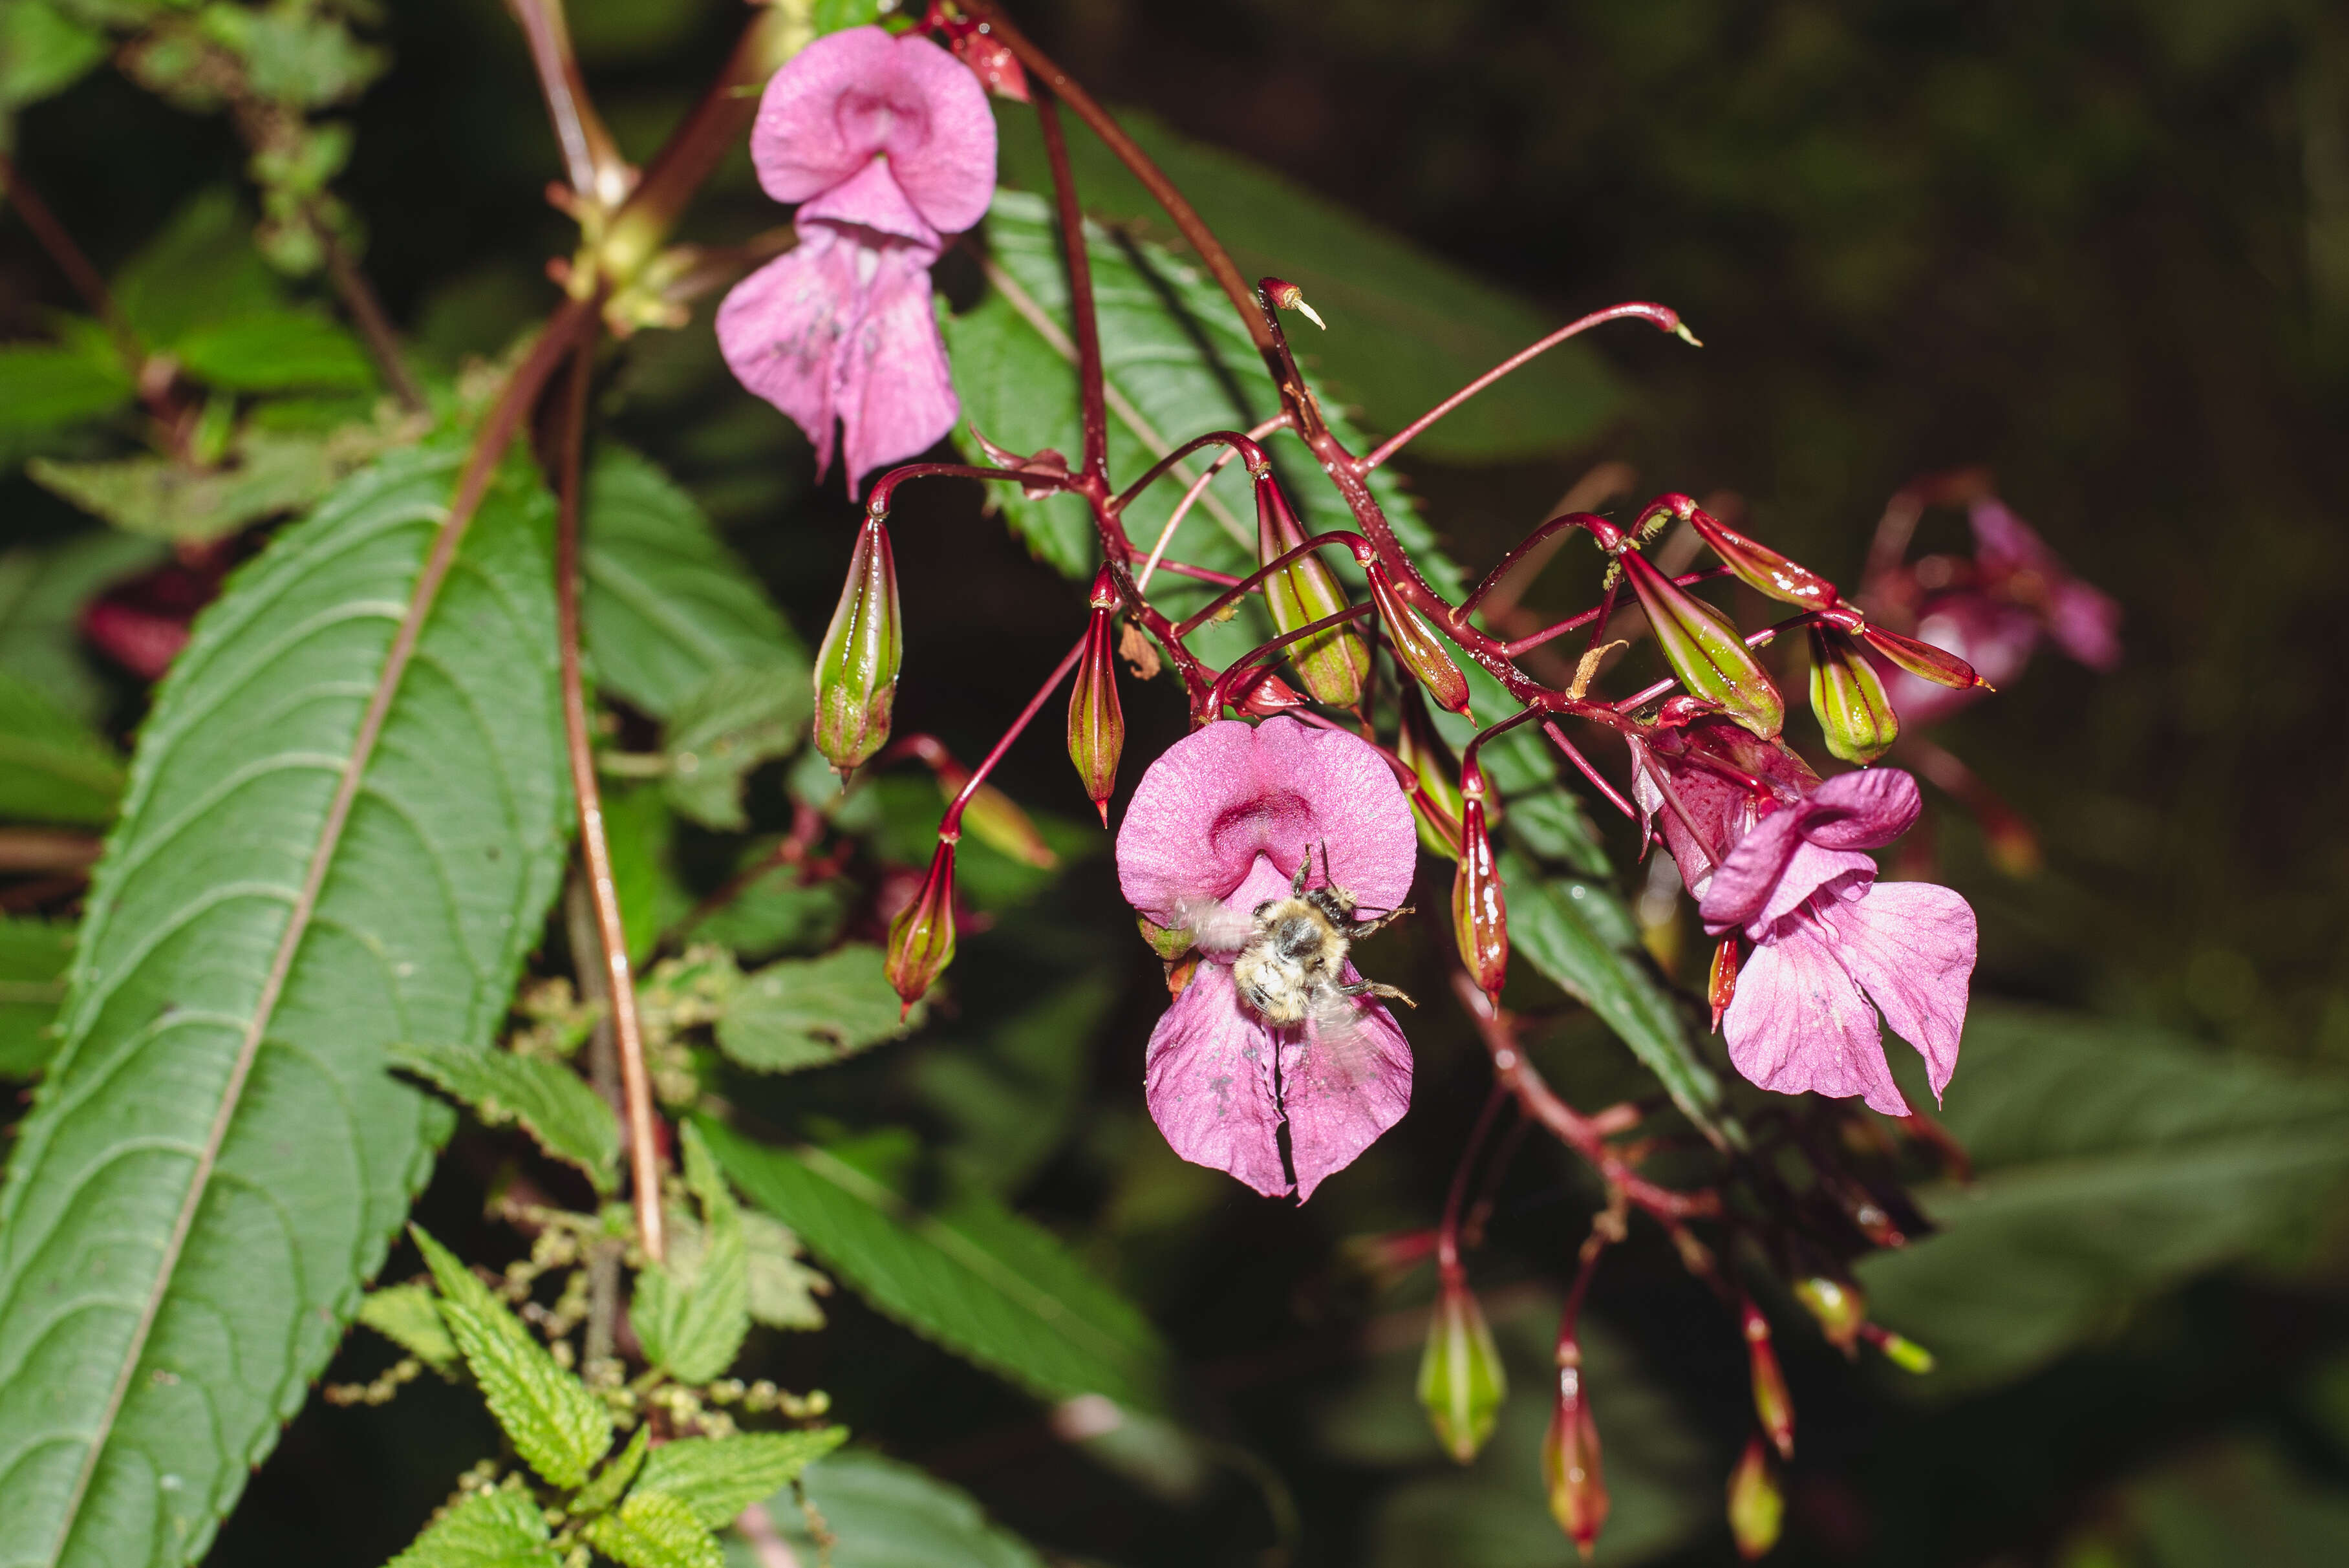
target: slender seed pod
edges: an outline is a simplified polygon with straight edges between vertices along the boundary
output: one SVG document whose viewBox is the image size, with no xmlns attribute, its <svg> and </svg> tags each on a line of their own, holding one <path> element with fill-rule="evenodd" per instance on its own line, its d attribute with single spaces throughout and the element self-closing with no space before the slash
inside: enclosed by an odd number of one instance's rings
<svg viewBox="0 0 2349 1568">
<path fill-rule="evenodd" d="M 1708 1001 L 1711 1008 L 1713 1028 L 1717 1031 L 1720 1027 L 1723 1016 L 1733 1001 L 1740 965 L 1740 955 L 1737 937 L 1733 934 L 1718 943 L 1713 959 L 1709 976 Z"/>
<path fill-rule="evenodd" d="M 1853 637 L 1838 628 L 1815 624 L 1807 628 L 1811 658 L 1810 701 L 1829 752 L 1841 760 L 1863 765 L 1873 763 L 1889 748 L 1899 733 L 1899 719 L 1874 665 Z"/>
<path fill-rule="evenodd" d="M 1454 935 L 1464 964 L 1477 986 L 1496 1002 L 1506 977 L 1509 949 L 1505 897 L 1485 813 L 1485 784 L 1481 768 L 1472 761 L 1464 770 L 1462 843 L 1453 896 Z"/>
<path fill-rule="evenodd" d="M 1818 1324 L 1825 1338 L 1848 1356 L 1855 1354 L 1857 1338 L 1866 1319 L 1867 1301 L 1859 1287 L 1848 1281 L 1823 1274 L 1800 1278 L 1793 1286 L 1794 1294 Z"/>
<path fill-rule="evenodd" d="M 1869 647 L 1899 669 L 1926 680 L 1954 689 L 1992 689 L 1974 670 L 1968 662 L 1935 646 L 1889 631 L 1865 621 L 1855 629 Z"/>
<path fill-rule="evenodd" d="M 1722 524 L 1692 502 L 1685 503 L 1688 523 L 1740 580 L 1768 597 L 1807 609 L 1826 609 L 1841 602 L 1838 591 L 1832 583 L 1772 549 Z"/>
<path fill-rule="evenodd" d="M 1097 577 L 1092 597 L 1092 614 L 1086 634 L 1086 644 L 1076 669 L 1068 711 L 1068 744 L 1071 756 L 1091 800 L 1095 804 L 1104 826 L 1123 745 L 1125 728 L 1116 681 L 1115 592 L 1106 569 Z"/>
<path fill-rule="evenodd" d="M 813 737 L 816 747 L 843 775 L 878 753 L 887 741 L 902 651 L 899 600 L 889 536 L 880 519 L 868 515 L 860 531 L 840 600 L 815 661 Z"/>
<path fill-rule="evenodd" d="M 1467 679 L 1444 648 L 1443 640 L 1399 594 L 1384 568 L 1374 561 L 1365 570 L 1371 595 L 1395 659 L 1423 684 L 1438 705 L 1456 713 L 1469 712 L 1469 689 Z"/>
<path fill-rule="evenodd" d="M 1421 844 L 1432 854 L 1456 860 L 1460 857 L 1464 801 L 1455 775 L 1456 766 L 1450 750 L 1436 731 L 1423 697 L 1414 690 L 1399 692 L 1401 720 L 1395 749 L 1398 758 L 1412 770 L 1416 783 L 1407 791 Z"/>
<path fill-rule="evenodd" d="M 1289 660 L 1314 701 L 1349 709 L 1360 704 L 1370 667 L 1369 649 L 1360 631 L 1348 624 L 1327 628 L 1288 647 Z M 1307 554 L 1268 576 L 1263 585 L 1265 601 L 1276 628 L 1284 634 L 1349 608 L 1349 600 L 1332 571 L 1317 555 Z M 1303 544 L 1306 536 L 1295 514 L 1269 470 L 1257 480 L 1260 566 Z"/>
<path fill-rule="evenodd" d="M 888 934 L 884 973 L 901 998 L 902 1010 L 907 1010 L 924 996 L 953 958 L 956 945 L 954 888 L 956 840 L 941 838 L 919 895 L 892 922 Z"/>
<path fill-rule="evenodd" d="M 1558 1394 L 1542 1449 L 1541 1464 L 1545 1488 L 1553 1515 L 1587 1561 L 1609 1512 L 1610 1501 L 1603 1480 L 1599 1439 L 1583 1389 L 1578 1345 L 1570 1340 L 1559 1345 Z"/>
<path fill-rule="evenodd" d="M 1666 660 L 1689 693 L 1714 705 L 1764 739 L 1775 738 L 1784 725 L 1784 701 L 1734 627 L 1722 613 L 1683 591 L 1634 550 L 1626 550 L 1618 557 L 1644 610 Z"/>
<path fill-rule="evenodd" d="M 1795 1412 L 1775 1352 L 1767 1321 L 1749 1299 L 1740 1302 L 1741 1330 L 1748 1345 L 1754 1407 L 1761 1427 L 1782 1459 L 1791 1459 L 1794 1452 Z"/>
<path fill-rule="evenodd" d="M 1490 1329 L 1475 1295 L 1463 1280 L 1445 1277 L 1431 1320 L 1416 1387 L 1417 1397 L 1444 1449 L 1460 1464 L 1470 1464 L 1491 1434 L 1506 1392 L 1506 1376 Z"/>
<path fill-rule="evenodd" d="M 1776 1545 L 1783 1526 L 1784 1497 L 1764 1440 L 1758 1436 L 1750 1439 L 1729 1480 L 1727 1490 L 1727 1516 L 1740 1558 L 1750 1563 L 1764 1556 Z"/>
</svg>

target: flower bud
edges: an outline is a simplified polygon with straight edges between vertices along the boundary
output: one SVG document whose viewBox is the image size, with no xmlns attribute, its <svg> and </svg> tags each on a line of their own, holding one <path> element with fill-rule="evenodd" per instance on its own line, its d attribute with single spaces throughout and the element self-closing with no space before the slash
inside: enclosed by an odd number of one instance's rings
<svg viewBox="0 0 2349 1568">
<path fill-rule="evenodd" d="M 1897 667 L 1925 680 L 1953 689 L 1991 688 L 1966 661 L 1933 645 L 1894 633 L 1866 621 L 1856 628 L 1870 648 Z"/>
<path fill-rule="evenodd" d="M 1116 682 L 1114 594 L 1105 569 L 1094 586 L 1092 616 L 1074 676 L 1068 713 L 1068 743 L 1071 757 L 1106 827 L 1108 805 L 1114 786 L 1124 738 L 1124 723 Z"/>
<path fill-rule="evenodd" d="M 1764 1441 L 1757 1436 L 1750 1440 L 1727 1485 L 1727 1516 L 1740 1557 L 1753 1562 L 1767 1554 L 1778 1542 L 1783 1522 L 1784 1499 Z"/>
<path fill-rule="evenodd" d="M 1830 753 L 1841 760 L 1866 766 L 1881 755 L 1899 735 L 1899 720 L 1874 665 L 1853 637 L 1839 629 L 1815 624 L 1808 628 L 1811 659 L 1810 700 Z"/>
<path fill-rule="evenodd" d="M 1399 693 L 1401 718 L 1395 750 L 1398 758 L 1413 773 L 1415 782 L 1407 791 L 1421 843 L 1433 854 L 1458 860 L 1464 801 L 1455 778 L 1452 753 L 1437 732 L 1422 697 L 1414 690 Z"/>
<path fill-rule="evenodd" d="M 1775 1351 L 1767 1321 L 1750 1300 L 1741 1301 L 1741 1328 L 1748 1345 L 1755 1411 L 1763 1429 L 1782 1458 L 1792 1459 L 1794 1449 L 1794 1407 Z"/>
<path fill-rule="evenodd" d="M 1462 822 L 1462 842 L 1453 896 L 1454 929 L 1463 962 L 1477 985 L 1497 1002 L 1506 972 L 1508 941 L 1503 886 L 1485 821 L 1482 772 L 1472 762 L 1464 779 L 1464 803 Z"/>
<path fill-rule="evenodd" d="M 1934 1355 L 1924 1347 L 1898 1334 L 1873 1324 L 1866 1324 L 1859 1330 L 1860 1336 L 1871 1344 L 1897 1366 L 1913 1375 L 1921 1376 L 1930 1373 L 1936 1365 Z"/>
<path fill-rule="evenodd" d="M 1736 937 L 1732 935 L 1720 942 L 1712 960 L 1707 999 L 1711 1007 L 1713 1027 L 1716 1032 L 1720 1029 L 1723 1016 L 1733 1000 L 1741 960 Z"/>
<path fill-rule="evenodd" d="M 891 921 L 884 972 L 900 997 L 904 1012 L 923 997 L 953 958 L 956 942 L 954 902 L 955 840 L 940 839 L 919 895 Z"/>
<path fill-rule="evenodd" d="M 1233 704 L 1242 712 L 1254 717 L 1267 717 L 1307 705 L 1308 699 L 1269 670 L 1259 670 L 1242 675 L 1231 694 Z"/>
<path fill-rule="evenodd" d="M 1729 528 L 1691 503 L 1688 522 L 1722 561 L 1742 581 L 1768 597 L 1808 609 L 1824 609 L 1841 602 L 1836 586 L 1779 553 Z"/>
<path fill-rule="evenodd" d="M 1505 1370 L 1478 1301 L 1464 1282 L 1446 1277 L 1431 1319 L 1417 1384 L 1417 1397 L 1444 1448 L 1460 1464 L 1471 1463 L 1491 1433 L 1506 1390 Z"/>
<path fill-rule="evenodd" d="M 868 515 L 860 531 L 840 600 L 815 662 L 814 745 L 843 775 L 875 754 L 889 739 L 893 699 L 901 662 L 900 609 L 890 541 L 881 520 Z"/>
<path fill-rule="evenodd" d="M 1332 627 L 1288 646 L 1286 653 L 1314 701 L 1348 709 L 1360 703 L 1370 664 L 1369 649 L 1360 631 L 1349 624 Z M 1349 608 L 1349 601 L 1330 568 L 1314 554 L 1307 554 L 1268 576 L 1263 583 L 1264 597 L 1276 629 L 1284 634 Z M 1303 528 L 1269 471 L 1257 481 L 1260 566 L 1304 543 Z"/>
<path fill-rule="evenodd" d="M 1469 711 L 1469 682 L 1444 648 L 1443 640 L 1400 595 L 1383 567 L 1373 561 L 1365 570 L 1371 592 L 1394 656 L 1424 687 L 1439 706 L 1464 715 Z"/>
<path fill-rule="evenodd" d="M 1776 736 L 1783 725 L 1784 701 L 1727 617 L 1678 587 L 1636 551 L 1627 550 L 1618 557 L 1641 605 L 1667 662 L 1691 695 L 1713 704 L 1764 740 Z"/>
<path fill-rule="evenodd" d="M 1582 1397 L 1578 1347 L 1568 1342 L 1559 1348 L 1558 1397 L 1544 1442 L 1541 1463 L 1545 1486 L 1553 1515 L 1586 1560 L 1589 1555 L 1609 1511 L 1609 1500 L 1603 1480 L 1599 1437 L 1586 1400 Z"/>
<path fill-rule="evenodd" d="M 1817 1322 L 1825 1337 L 1837 1348 L 1851 1355 L 1866 1316 L 1866 1297 L 1856 1284 L 1823 1274 L 1797 1280 L 1793 1288 L 1795 1295 Z"/>
</svg>

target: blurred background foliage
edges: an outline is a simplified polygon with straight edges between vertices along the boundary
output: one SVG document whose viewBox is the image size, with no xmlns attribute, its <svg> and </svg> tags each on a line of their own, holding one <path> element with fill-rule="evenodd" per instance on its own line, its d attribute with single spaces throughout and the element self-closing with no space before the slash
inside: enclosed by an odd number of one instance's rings
<svg viewBox="0 0 2349 1568">
<path fill-rule="evenodd" d="M 1332 327 L 1307 347 L 1367 428 L 1387 429 L 1544 325 L 1625 296 L 1671 303 L 1706 339 L 1702 353 L 1621 327 L 1445 423 L 1402 466 L 1457 560 L 1487 561 L 1597 462 L 1629 463 L 1638 487 L 1740 496 L 1754 533 L 1849 584 L 1886 498 L 1917 474 L 1983 463 L 2010 504 L 2125 608 L 2126 663 L 2106 677 L 2050 658 L 1939 733 L 2037 827 L 2045 864 L 2028 878 L 1998 871 L 1965 813 L 1937 806 L 1932 849 L 1984 920 L 1978 1010 L 1946 1110 L 1982 1180 L 1928 1196 L 1945 1234 L 1868 1266 L 1879 1317 L 1940 1353 L 1938 1373 L 1910 1381 L 1782 1332 L 1801 1419 L 1785 1563 L 2312 1565 L 2349 1560 L 2349 973 L 2339 616 L 2349 382 L 2349 17 L 2320 0 L 1764 1 L 1034 0 L 1022 21 L 1144 134 L 1247 264 L 1300 281 Z M 1040 1218 L 1143 1304 L 1176 1349 L 1190 1437 L 1141 1424 L 1092 1436 L 835 1293 L 830 1333 L 754 1341 L 766 1376 L 826 1389 L 858 1434 L 961 1485 L 1049 1556 L 1070 1562 L 1526 1567 L 1571 1560 L 1535 1482 L 1547 1328 L 1596 1190 L 1558 1150 L 1527 1148 L 1474 1264 L 1520 1390 L 1478 1464 L 1454 1471 L 1409 1397 L 1427 1281 L 1375 1278 L 1348 1240 L 1430 1224 L 1487 1075 L 1482 1054 L 1442 1007 L 1414 1016 L 1419 1082 L 1410 1119 L 1302 1211 L 1174 1160 L 1143 1112 L 1139 1047 L 1164 998 L 1056 746 L 1037 741 L 1000 775 L 1064 857 L 1057 877 L 968 847 L 965 885 L 993 926 L 967 939 L 947 1002 L 922 1035 L 771 1090 L 753 1112 L 823 1141 L 911 1124 L 954 1174 Z M 571 236 L 540 192 L 559 166 L 515 28 L 492 0 L 399 0 L 363 30 L 385 57 L 316 61 L 323 103 L 379 66 L 338 181 L 393 316 L 436 371 L 502 350 L 556 297 L 542 266 Z M 1599 1278 L 1588 1375 L 1617 1506 L 1599 1562 L 1724 1562 L 1720 1487 L 1745 1432 L 1743 1355 L 1717 1308 L 1639 1228 Z M 724 374 L 702 312 L 624 347 L 608 384 L 614 430 L 685 483 L 804 633 L 829 611 L 854 514 L 788 423 Z M 170 266 L 169 238 L 267 217 L 232 132 L 98 69 L 15 119 L 12 154 L 138 313 L 138 270 Z M 911 634 L 898 720 L 975 756 L 1080 624 L 1080 598 L 957 487 L 902 501 L 897 548 Z M 426 1380 L 383 1411 L 310 1407 L 255 1481 L 213 1560 L 380 1563 L 495 1438 L 471 1399 Z M 121 670 L 57 652 L 81 597 L 158 557 L 19 474 L 1 492 L 0 664 L 126 737 L 143 699 Z M 691 102 L 740 24 L 733 0 L 576 0 L 572 30 L 623 150 L 642 158 Z M 285 431 L 346 417 L 372 378 L 309 287 L 231 267 L 274 339 L 178 345 L 212 385 L 285 400 Z M 730 871 L 730 850 L 641 790 L 615 807 L 618 850 L 667 915 Z M 1511 1001 L 1554 1015 L 1536 1051 L 1568 1096 L 1593 1106 L 1644 1086 L 1604 1029 L 1528 974 Z M 72 299 L 18 225 L 0 226 L 0 337 L 41 340 Z M 821 949 L 850 917 L 823 897 L 780 896 L 708 934 L 760 955 Z M 871 794 L 884 858 L 918 867 L 938 802 L 909 778 Z M 738 156 L 697 213 L 695 237 L 739 241 L 775 221 Z M 422 1210 L 439 1234 L 463 1234 L 495 1157 L 460 1142 Z M 1444 992 L 1444 933 L 1423 919 L 1386 939 L 1377 972 L 1424 996 Z M 1127 701 L 1136 765 L 1180 732 L 1172 693 L 1137 688 Z M 890 1468 L 835 1469 L 832 1518 L 893 1512 Z M 1089 184 L 1094 212 L 1166 243 L 1128 182 Z M 0 999 L 33 994 L 59 957 L 12 937 Z M 1537 608 L 1576 608 L 1596 573 L 1569 557 L 1534 591 Z M 792 784 L 774 766 L 751 779 L 752 826 L 780 830 Z M 11 431 L 7 457 L 94 462 L 120 454 Z M 1006 114 L 1005 181 L 1033 183 L 1033 135 Z M 298 387 L 254 382 L 241 352 L 280 366 L 303 344 Z M 308 444 L 289 485 L 367 453 Z M 1955 514 L 1930 514 L 1924 544 L 1959 545 Z M 1442 909 L 1444 874 L 1431 862 L 1418 905 Z M 977 268 L 940 272 L 968 302 Z"/>
</svg>

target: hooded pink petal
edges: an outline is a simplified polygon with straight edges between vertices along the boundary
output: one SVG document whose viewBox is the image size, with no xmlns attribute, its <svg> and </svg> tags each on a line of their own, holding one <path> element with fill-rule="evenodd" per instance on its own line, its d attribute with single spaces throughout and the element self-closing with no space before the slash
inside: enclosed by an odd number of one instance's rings
<svg viewBox="0 0 2349 1568">
<path fill-rule="evenodd" d="M 978 78 L 936 45 L 917 36 L 894 36 L 875 26 L 834 32 L 810 44 L 775 74 L 764 92 L 750 142 L 762 187 L 779 202 L 806 202 L 848 181 L 877 159 L 908 203 L 932 229 L 951 234 L 968 228 L 983 215 L 992 192 L 998 147 L 994 122 Z"/>
<path fill-rule="evenodd" d="M 1743 1075 L 1764 1089 L 1785 1094 L 1814 1092 L 1833 1097 L 1861 1096 L 1869 1107 L 1888 1115 L 1908 1115 L 1909 1107 L 1889 1075 L 1876 1012 L 1837 957 L 1837 950 L 1798 914 L 1756 948 L 1739 972 L 1735 995 L 1721 1023 L 1733 1063 Z"/>
<path fill-rule="evenodd" d="M 1354 735 L 1277 718 L 1253 724 L 1229 720 L 1208 724 L 1169 748 L 1143 773 L 1116 842 L 1120 881 L 1127 900 L 1157 925 L 1176 925 L 1185 900 L 1229 900 L 1263 857 L 1288 881 L 1310 850 L 1320 884 L 1322 847 L 1328 846 L 1330 880 L 1351 892 L 1365 909 L 1394 909 L 1405 901 L 1415 867 L 1416 838 L 1406 798 L 1381 753 Z"/>
<path fill-rule="evenodd" d="M 873 231 L 874 235 L 903 240 L 925 251 L 926 256 L 936 254 L 942 238 L 908 200 L 885 161 L 874 160 L 846 180 L 803 203 L 795 216 L 795 225 L 803 236 L 819 224 Z"/>
<path fill-rule="evenodd" d="M 1702 894 L 1699 910 L 1713 935 L 1744 926 L 1757 939 L 1831 884 L 1839 897 L 1873 880 L 1877 870 L 1873 858 L 1856 851 L 1887 845 L 1913 825 L 1922 806 L 1913 777 L 1898 769 L 1878 768 L 1838 775 L 1823 782 L 1807 796 L 1764 817 L 1735 845 Z"/>
<path fill-rule="evenodd" d="M 1863 986 L 1894 1032 L 1917 1048 L 1928 1064 L 1930 1082 L 1938 1101 L 1954 1072 L 1967 1009 L 1970 976 L 1977 955 L 1977 922 L 1970 905 L 1953 890 L 1929 883 L 1877 883 L 1863 898 L 1825 909 L 1821 916 L 1842 966 Z"/>
</svg>

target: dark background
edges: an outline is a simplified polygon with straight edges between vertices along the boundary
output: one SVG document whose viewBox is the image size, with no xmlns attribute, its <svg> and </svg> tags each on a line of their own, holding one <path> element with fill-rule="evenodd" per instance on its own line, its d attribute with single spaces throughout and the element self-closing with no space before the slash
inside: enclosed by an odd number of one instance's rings
<svg viewBox="0 0 2349 1568">
<path fill-rule="evenodd" d="M 2125 607 L 2126 663 L 2102 677 L 2043 653 L 2023 680 L 1939 733 L 2037 826 L 2046 867 L 2028 881 L 2000 877 L 1961 813 L 1941 814 L 1942 871 L 1983 913 L 1982 992 L 2085 1011 L 2284 1069 L 2349 1073 L 2341 595 L 2349 378 L 2349 15 L 2313 0 L 2106 0 L 2103 3 L 1288 0 L 1172 5 L 1062 0 L 1017 13 L 1099 96 L 1266 165 L 1565 317 L 1626 296 L 1669 301 L 1704 336 L 1700 354 L 1619 327 L 1598 345 L 1623 393 L 1595 431 L 1477 467 L 1405 461 L 1432 520 L 1472 566 L 1490 559 L 1595 462 L 1625 461 L 1646 491 L 1736 492 L 1762 537 L 1849 582 L 1887 496 L 1919 473 L 1983 463 L 2014 508 Z M 1296 1563 L 1564 1563 L 1560 1536 L 1478 1546 L 1479 1504 L 1433 1502 L 1391 1420 L 1411 1289 L 1377 1297 L 1340 1262 L 1344 1236 L 1430 1223 L 1483 1084 L 1481 1063 L 1436 1007 L 1413 1021 L 1422 1074 L 1412 1118 L 1311 1209 L 1289 1211 L 1171 1165 L 1140 1115 L 1139 1051 L 1161 994 L 1096 855 L 1054 897 L 965 946 L 960 1031 L 980 1034 L 1054 974 L 1103 974 L 1114 997 L 1068 1058 L 1061 1143 L 1019 1195 L 1141 1296 L 1186 1357 L 1202 1428 L 1234 1448 L 1198 1496 L 1166 1501 L 1053 1440 L 1029 1404 L 834 1295 L 833 1333 L 761 1348 L 786 1382 L 828 1386 L 852 1426 L 972 1489 L 1009 1522 L 1072 1560 L 1166 1564 L 1266 1562 L 1279 1507 L 1251 1476 L 1269 1465 L 1302 1517 Z M 1914 1404 L 1791 1331 L 1783 1334 L 1804 1419 L 1784 1562 L 2108 1564 L 2334 1562 L 2349 1496 L 2337 1226 L 2288 1267 L 2230 1268 L 2137 1303 L 2055 1366 L 1966 1398 Z M 558 167 L 512 27 L 493 5 L 423 0 L 391 6 L 382 33 L 398 63 L 358 107 L 359 155 L 343 187 L 371 231 L 368 264 L 400 321 L 440 364 L 497 348 L 553 299 L 540 268 L 569 238 L 537 192 Z M 1716 1489 L 1744 1436 L 1742 1356 L 1719 1314 L 1650 1236 L 1603 1275 L 1595 1307 L 1611 1336 L 1619 1522 L 1602 1561 L 1725 1562 Z M 809 633 L 822 626 L 848 547 L 843 497 L 812 490 L 804 442 L 718 367 L 704 310 L 689 328 L 631 344 L 610 378 L 618 428 L 689 481 Z M 907 503 L 897 537 L 912 639 L 899 722 L 979 752 L 1078 624 L 1077 597 L 950 486 Z M 386 1412 L 309 1411 L 257 1481 L 213 1560 L 379 1563 L 492 1438 L 465 1397 L 419 1387 Z M 193 187 L 235 177 L 233 140 L 103 75 L 25 117 L 19 157 L 102 265 L 133 250 Z M 640 157 L 689 101 L 739 26 L 730 0 L 593 0 L 573 13 L 592 81 L 623 142 Z M 1485 1274 L 1534 1346 L 1591 1197 L 1568 1163 L 1528 1156 L 1508 1188 Z M 1623 1092 L 1601 1032 L 1567 1018 L 1549 1048 L 1577 1097 Z M 1061 817 L 1082 815 L 1053 745 L 1015 753 L 1006 784 Z M 696 223 L 730 238 L 774 222 L 738 159 Z M 816 1094 L 922 1106 L 918 1071 L 879 1062 Z M 1381 972 L 1438 993 L 1440 922 L 1393 938 Z M 481 1177 L 452 1159 L 427 1204 L 461 1230 Z M 1174 737 L 1178 712 L 1129 697 L 1135 763 Z M 14 231 L 1 254 L 20 300 L 57 292 Z M 1587 584 L 1561 576 L 1535 600 L 1568 609 Z M 1929 540 L 1961 547 L 1956 515 L 1937 514 Z M 1502 1479 L 1537 1495 L 1522 1448 Z M 61 525 L 20 485 L 29 526 Z M 1432 862 L 1419 906 L 1444 905 Z"/>
</svg>

